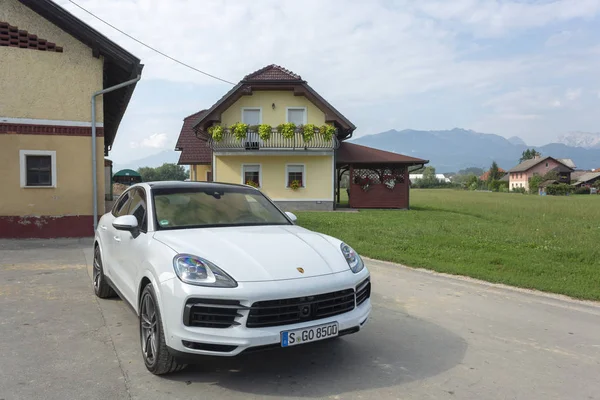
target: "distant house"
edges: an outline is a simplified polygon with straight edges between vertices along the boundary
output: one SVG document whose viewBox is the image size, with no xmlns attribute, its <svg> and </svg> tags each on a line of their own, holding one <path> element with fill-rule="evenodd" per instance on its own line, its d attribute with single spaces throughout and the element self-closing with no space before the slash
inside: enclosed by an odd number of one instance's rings
<svg viewBox="0 0 600 400">
<path fill-rule="evenodd" d="M 559 183 L 570 183 L 571 180 L 570 175 L 574 169 L 566 165 L 562 162 L 550 156 L 544 157 L 537 157 L 525 161 L 519 164 L 508 171 L 509 175 L 509 189 L 512 190 L 522 188 L 529 191 L 529 179 L 535 175 L 545 176 L 549 171 L 554 171 L 557 173 Z"/>
<path fill-rule="evenodd" d="M 488 181 L 490 174 L 490 170 L 488 170 L 481 175 L 479 179 L 482 181 Z M 502 175 L 502 177 L 506 174 L 506 170 L 502 169 L 503 168 L 498 168 L 498 172 Z"/>
<path fill-rule="evenodd" d="M 578 177 L 576 181 L 572 184 L 575 186 L 580 187 L 590 187 L 595 183 L 600 180 L 600 171 L 598 172 L 589 172 L 582 175 Z"/>
</svg>

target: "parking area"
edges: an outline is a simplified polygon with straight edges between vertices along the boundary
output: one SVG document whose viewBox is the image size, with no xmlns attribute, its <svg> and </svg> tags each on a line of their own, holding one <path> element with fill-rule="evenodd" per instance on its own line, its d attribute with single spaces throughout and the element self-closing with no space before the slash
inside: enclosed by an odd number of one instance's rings
<svg viewBox="0 0 600 400">
<path fill-rule="evenodd" d="M 600 399 L 600 307 L 594 304 L 529 293 L 368 260 L 373 279 L 373 313 L 364 331 L 336 340 L 231 358 L 206 358 L 203 364 L 190 367 L 182 373 L 157 378 L 146 371 L 140 356 L 137 318 L 121 300 L 96 300 L 91 287 L 91 240 L 0 240 L 0 399 L 202 399 L 305 398 L 356 399 Z"/>
</svg>

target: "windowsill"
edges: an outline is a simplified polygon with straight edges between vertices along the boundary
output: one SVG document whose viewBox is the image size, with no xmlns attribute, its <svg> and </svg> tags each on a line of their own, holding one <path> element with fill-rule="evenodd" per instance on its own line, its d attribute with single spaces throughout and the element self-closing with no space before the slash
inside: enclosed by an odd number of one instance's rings
<svg viewBox="0 0 600 400">
<path fill-rule="evenodd" d="M 21 188 L 26 189 L 56 189 L 56 186 L 21 186 Z"/>
<path fill-rule="evenodd" d="M 303 186 L 298 188 L 299 189 L 292 189 L 292 188 L 288 186 L 287 188 L 286 186 L 286 189 L 295 190 L 305 189 L 306 187 Z"/>
</svg>

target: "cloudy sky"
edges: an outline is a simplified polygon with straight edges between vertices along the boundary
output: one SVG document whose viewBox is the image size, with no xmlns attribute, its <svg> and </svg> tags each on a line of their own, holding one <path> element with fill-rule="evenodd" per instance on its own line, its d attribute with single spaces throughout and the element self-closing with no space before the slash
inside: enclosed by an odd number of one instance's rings
<svg viewBox="0 0 600 400">
<path fill-rule="evenodd" d="M 271 63 L 279 64 L 299 74 L 358 126 L 356 137 L 392 129 L 447 129 L 458 127 L 507 136 L 517 135 L 533 146 L 544 144 L 569 131 L 600 132 L 600 0 L 304 0 L 299 2 L 275 0 L 74 0 L 80 5 L 148 44 L 202 70 L 237 83 L 244 75 Z M 55 0 L 62 6 L 140 58 L 145 65 L 143 77 L 133 96 L 113 147 L 111 158 L 117 163 L 173 148 L 184 117 L 211 105 L 229 89 L 230 85 L 208 78 L 160 56 L 99 22 L 65 0 Z"/>
</svg>

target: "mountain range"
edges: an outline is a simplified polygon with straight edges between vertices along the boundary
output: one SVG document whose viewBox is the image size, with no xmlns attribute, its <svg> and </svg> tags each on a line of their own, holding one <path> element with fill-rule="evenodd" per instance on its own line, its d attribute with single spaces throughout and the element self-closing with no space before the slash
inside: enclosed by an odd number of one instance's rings
<svg viewBox="0 0 600 400">
<path fill-rule="evenodd" d="M 595 147 L 594 134 L 581 134 L 564 135 L 562 140 L 568 143 L 586 144 L 589 148 L 577 147 L 563 143 L 552 143 L 542 146 L 527 146 L 524 141 L 517 137 L 507 139 L 499 135 L 482 133 L 471 130 L 456 128 L 451 130 L 431 131 L 423 131 L 407 129 L 401 131 L 393 130 L 371 135 L 364 136 L 351 140 L 354 143 L 425 159 L 430 160 L 429 165 L 436 167 L 437 172 L 453 172 L 470 167 L 477 167 L 488 169 L 492 162 L 496 161 L 500 167 L 507 170 L 516 165 L 523 151 L 528 148 L 534 148 L 544 156 L 551 156 L 557 158 L 571 158 L 579 169 L 590 169 L 600 167 L 600 147 Z"/>
<path fill-rule="evenodd" d="M 576 147 L 591 148 L 600 149 L 600 133 L 579 132 L 571 132 L 561 136 L 558 138 L 558 142 L 572 147 Z"/>
<path fill-rule="evenodd" d="M 401 131 L 393 130 L 352 139 L 351 142 L 398 153 L 430 160 L 429 165 L 436 167 L 437 172 L 454 172 L 470 167 L 479 167 L 487 170 L 494 160 L 502 169 L 509 169 L 517 164 L 522 152 L 528 148 L 534 148 L 544 156 L 551 156 L 557 158 L 571 158 L 579 169 L 591 169 L 600 167 L 600 134 L 580 132 L 574 132 L 561 136 L 558 143 L 552 143 L 542 146 L 528 146 L 521 138 L 514 136 L 508 139 L 495 134 L 480 133 L 475 131 L 456 128 L 451 130 L 423 131 L 407 129 Z M 164 150 L 153 155 L 121 164 L 115 163 L 113 171 L 129 168 L 136 170 L 140 167 L 157 167 L 165 163 L 177 163 L 180 153 L 173 150 Z"/>
<path fill-rule="evenodd" d="M 136 170 L 141 167 L 158 167 L 166 163 L 177 163 L 179 159 L 180 153 L 173 150 L 165 150 L 140 159 L 130 161 L 126 163 L 120 164 L 115 162 L 113 165 L 113 171 L 115 172 L 119 171 L 123 169 L 129 169 Z"/>
</svg>

